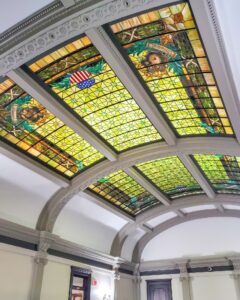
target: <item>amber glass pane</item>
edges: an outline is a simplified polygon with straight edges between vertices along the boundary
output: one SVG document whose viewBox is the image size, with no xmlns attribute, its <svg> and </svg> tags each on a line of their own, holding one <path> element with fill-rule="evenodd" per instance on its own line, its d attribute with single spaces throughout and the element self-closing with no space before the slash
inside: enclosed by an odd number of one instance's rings
<svg viewBox="0 0 240 300">
<path fill-rule="evenodd" d="M 132 62 L 134 67 L 140 74 L 151 93 L 155 96 L 156 102 L 160 109 L 164 113 L 179 136 L 200 135 L 233 135 L 233 131 L 230 123 L 222 100 L 217 87 L 194 20 L 187 2 L 154 10 L 150 12 L 144 13 L 117 23 L 111 26 L 112 31 Z"/>
<path fill-rule="evenodd" d="M 174 156 L 139 164 L 135 167 L 150 181 L 156 185 L 157 187 L 171 198 L 175 198 L 202 193 L 203 193 L 199 185 L 179 159 L 179 158 Z"/>
<path fill-rule="evenodd" d="M 121 170 L 101 179 L 96 183 L 90 186 L 88 189 L 127 212 L 133 215 L 135 215 L 152 206 L 160 202 L 152 195 L 148 192 L 140 185 L 133 179 Z"/>
<path fill-rule="evenodd" d="M 218 193 L 225 193 L 240 194 L 240 157 L 237 157 L 219 154 L 211 155 L 199 154 L 193 156 L 195 160 L 214 188 Z"/>
<path fill-rule="evenodd" d="M 35 72 L 59 97 L 63 101 L 68 105 L 70 109 L 76 113 L 82 118 L 108 143 L 118 152 L 140 145 L 146 144 L 152 142 L 159 141 L 161 137 L 120 81 L 87 37 L 83 37 L 44 57 L 29 66 L 31 70 Z M 78 48 L 74 47 L 77 42 Z"/>
<path fill-rule="evenodd" d="M 10 80 L 6 79 L 0 86 L 0 138 L 15 146 L 51 168 L 67 177 L 71 177 L 82 171 L 87 167 L 92 165 L 104 157 L 91 146 L 70 128 L 52 114 L 35 99 L 25 93 L 20 87 L 16 85 Z"/>
</svg>

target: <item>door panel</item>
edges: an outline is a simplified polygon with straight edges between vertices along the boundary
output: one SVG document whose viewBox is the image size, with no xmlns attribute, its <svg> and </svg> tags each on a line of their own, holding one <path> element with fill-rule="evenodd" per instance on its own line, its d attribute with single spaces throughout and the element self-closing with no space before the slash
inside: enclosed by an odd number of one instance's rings
<svg viewBox="0 0 240 300">
<path fill-rule="evenodd" d="M 171 281 L 172 280 L 156 280 L 154 281 L 147 281 L 147 290 L 148 300 L 172 300 Z"/>
</svg>

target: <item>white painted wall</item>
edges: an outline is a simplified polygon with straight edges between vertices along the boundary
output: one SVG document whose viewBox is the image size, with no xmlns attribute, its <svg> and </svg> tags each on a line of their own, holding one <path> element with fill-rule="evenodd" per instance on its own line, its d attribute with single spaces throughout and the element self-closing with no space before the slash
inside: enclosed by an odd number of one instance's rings
<svg viewBox="0 0 240 300">
<path fill-rule="evenodd" d="M 33 272 L 32 265 L 33 267 L 33 258 L 31 255 L 31 251 L 22 250 L 16 247 L 0 244 L 0 299 L 5 300 L 24 300 L 28 299 L 31 285 L 31 281 Z"/>
<path fill-rule="evenodd" d="M 105 294 L 110 296 L 112 300 L 114 295 L 113 274 L 111 271 L 96 268 L 69 260 L 58 258 L 53 256 L 49 256 L 49 262 L 45 267 L 43 281 L 41 300 L 68 300 L 70 280 L 71 266 L 86 268 L 92 270 L 92 275 L 97 281 L 97 285 L 91 287 L 91 300 L 102 300 Z M 21 248 L 3 244 L 0 244 L 0 300 L 29 300 L 30 290 L 32 283 L 32 279 L 34 263 L 34 252 Z M 133 298 L 126 298 L 129 300 L 133 300 Z"/>
<path fill-rule="evenodd" d="M 235 286 L 233 276 L 228 273 L 223 274 L 219 272 L 219 273 L 215 274 L 211 273 L 212 274 L 199 275 L 195 275 L 191 281 L 193 300 L 201 300 L 205 299 L 214 300 L 238 300 Z"/>
<path fill-rule="evenodd" d="M 1 154 L 0 155 L 0 218 L 20 224 L 28 227 L 35 228 L 38 217 L 45 204 L 50 198 L 60 187 L 49 180 Z"/>
<path fill-rule="evenodd" d="M 217 218 L 208 218 L 191 221 L 175 226 L 163 232 L 155 237 L 148 243 L 143 251 L 142 258 L 144 261 L 168 259 L 172 258 L 197 257 L 214 255 L 223 256 L 235 252 L 240 252 L 240 240 L 235 238 L 240 229 L 240 219 L 227 217 L 219 217 Z"/>
<path fill-rule="evenodd" d="M 90 200 L 83 196 L 77 195 L 70 200 L 61 212 L 54 227 L 54 233 L 65 239 L 93 249 L 107 253 L 109 253 L 113 239 L 117 233 L 126 223 L 124 219 L 119 217 L 94 203 Z"/>
</svg>

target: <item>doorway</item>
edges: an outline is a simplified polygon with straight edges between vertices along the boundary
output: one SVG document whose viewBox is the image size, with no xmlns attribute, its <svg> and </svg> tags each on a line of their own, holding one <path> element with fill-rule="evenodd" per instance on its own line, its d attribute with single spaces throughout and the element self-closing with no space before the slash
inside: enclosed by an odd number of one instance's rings
<svg viewBox="0 0 240 300">
<path fill-rule="evenodd" d="M 170 278 L 168 281 L 168 279 L 166 280 L 153 280 L 147 281 L 147 300 L 172 300 L 172 295 L 171 282 Z"/>
</svg>

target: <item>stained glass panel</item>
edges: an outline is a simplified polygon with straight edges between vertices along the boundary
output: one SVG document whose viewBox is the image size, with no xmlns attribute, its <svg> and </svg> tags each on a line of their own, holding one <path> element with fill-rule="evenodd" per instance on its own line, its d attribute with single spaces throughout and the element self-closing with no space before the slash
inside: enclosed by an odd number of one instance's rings
<svg viewBox="0 0 240 300">
<path fill-rule="evenodd" d="M 231 156 L 219 154 L 211 155 L 202 154 L 200 155 L 195 155 L 193 156 L 195 160 L 214 188 L 218 193 L 227 193 L 240 194 L 240 157 Z"/>
<path fill-rule="evenodd" d="M 92 165 L 104 157 L 70 128 L 48 111 L 35 99 L 25 93 L 20 87 L 16 85 L 11 80 L 7 79 L 0 84 L 0 138 L 15 146 L 31 156 L 36 158 L 44 164 L 67 177 L 71 177 L 82 171 L 87 167 Z"/>
<path fill-rule="evenodd" d="M 113 173 L 108 176 L 101 179 L 96 183 L 90 186 L 89 189 L 90 190 L 123 210 L 133 215 L 135 215 L 152 206 L 160 202 L 152 195 L 141 186 L 132 178 L 124 172 L 120 170 L 120 171 Z"/>
<path fill-rule="evenodd" d="M 233 131 L 220 95 L 205 52 L 194 20 L 189 7 L 188 3 L 181 3 L 138 15 L 129 19 L 119 22 L 111 26 L 112 31 L 120 44 L 125 50 L 133 64 L 146 84 L 150 92 L 154 94 L 156 102 L 162 112 L 163 111 L 173 127 L 177 132 L 179 136 L 198 135 L 233 135 Z"/>
<path fill-rule="evenodd" d="M 150 181 L 154 184 L 162 191 L 172 199 L 180 197 L 185 196 L 203 193 L 199 185 L 191 175 L 183 164 L 177 156 L 169 157 L 139 164 L 135 167 L 139 171 Z"/>
<path fill-rule="evenodd" d="M 119 152 L 136 146 L 160 140 L 161 137 L 120 81 L 87 37 L 83 37 L 74 42 L 69 44 L 42 58 L 28 67 L 39 76 L 59 97 L 63 101 L 76 113 L 82 118 L 116 150 Z"/>
</svg>

